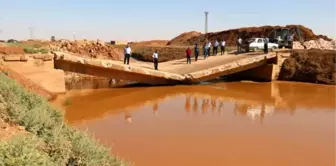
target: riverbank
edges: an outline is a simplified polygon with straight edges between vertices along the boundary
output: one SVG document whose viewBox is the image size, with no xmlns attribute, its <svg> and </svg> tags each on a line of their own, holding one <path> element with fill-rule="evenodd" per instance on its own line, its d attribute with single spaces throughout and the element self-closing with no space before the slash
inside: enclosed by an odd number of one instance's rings
<svg viewBox="0 0 336 166">
<path fill-rule="evenodd" d="M 53 109 L 46 100 L 41 97 L 27 91 L 15 81 L 6 76 L 2 72 L 0 75 L 0 116 L 3 126 L 10 126 L 8 127 L 1 127 L 1 131 L 10 129 L 10 127 L 14 128 L 12 134 L 8 139 L 0 138 L 0 165 L 59 165 L 57 166 L 66 165 L 125 165 L 129 164 L 120 159 L 116 156 L 111 156 L 109 149 L 101 145 L 87 134 L 83 132 L 75 130 L 65 123 L 64 117 L 61 111 Z M 19 128 L 21 132 L 16 132 L 15 128 Z"/>
<path fill-rule="evenodd" d="M 335 68 L 336 62 L 336 54 L 335 50 L 325 50 L 311 49 L 309 50 L 295 50 L 291 55 L 291 56 L 284 61 L 281 71 L 280 70 L 279 80 L 294 81 L 306 82 L 323 84 L 336 85 L 336 72 Z"/>
</svg>

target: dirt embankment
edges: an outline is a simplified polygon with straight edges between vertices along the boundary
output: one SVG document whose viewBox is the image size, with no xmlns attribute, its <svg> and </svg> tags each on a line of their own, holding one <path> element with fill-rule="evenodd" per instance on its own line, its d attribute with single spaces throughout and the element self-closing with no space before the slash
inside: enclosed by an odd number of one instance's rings
<svg viewBox="0 0 336 166">
<path fill-rule="evenodd" d="M 51 50 L 65 51 L 68 52 L 76 54 L 79 56 L 87 58 L 95 58 L 104 59 L 117 60 L 121 60 L 123 57 L 123 50 L 121 49 L 114 48 L 113 46 L 106 44 L 102 41 L 89 41 L 85 40 L 71 41 L 64 40 L 59 42 L 58 42 L 49 46 Z"/>
<path fill-rule="evenodd" d="M 7 54 L 5 55 L 14 54 L 23 54 L 25 53 L 23 48 L 22 47 L 10 46 L 1 46 L 0 44 L 0 54 Z"/>
<path fill-rule="evenodd" d="M 195 38 L 199 38 L 202 34 L 201 32 L 191 31 L 192 32 L 187 32 L 183 33 L 180 35 L 174 38 L 167 43 L 167 45 L 193 45 L 195 42 Z"/>
<path fill-rule="evenodd" d="M 247 38 L 256 37 L 260 37 L 267 36 L 275 29 L 282 27 L 283 26 L 263 26 L 261 27 L 248 27 L 244 28 L 232 29 L 224 31 L 209 33 L 205 35 L 206 34 L 202 34 L 199 32 L 194 32 L 184 33 L 173 39 L 168 42 L 168 45 L 192 45 L 196 43 L 204 43 L 206 38 L 207 38 L 211 41 L 224 39 L 226 41 L 227 45 L 231 46 L 236 45 L 236 40 L 239 34 L 243 39 Z M 295 30 L 297 26 L 298 27 L 300 28 L 301 34 L 304 41 L 313 40 L 320 38 L 330 41 L 331 40 L 327 37 L 322 35 L 318 35 L 314 34 L 312 30 L 304 26 L 300 25 L 288 25 L 284 27 L 291 29 L 289 30 Z M 297 40 L 297 36 L 295 36 L 294 40 Z"/>
<path fill-rule="evenodd" d="M 143 46 L 141 47 L 135 46 L 133 47 L 132 48 L 133 52 L 132 57 L 138 60 L 142 61 L 151 62 L 153 61 L 152 56 L 156 49 L 158 51 L 159 55 L 159 62 L 163 62 L 185 58 L 185 55 L 186 47 L 157 47 Z"/>
<path fill-rule="evenodd" d="M 279 77 L 280 80 L 295 81 L 327 84 L 336 85 L 336 73 L 335 69 L 336 61 L 336 52 L 332 50 L 322 50 L 313 49 L 309 50 L 298 50 L 294 52 L 290 58 L 286 59 L 281 70 Z"/>
</svg>

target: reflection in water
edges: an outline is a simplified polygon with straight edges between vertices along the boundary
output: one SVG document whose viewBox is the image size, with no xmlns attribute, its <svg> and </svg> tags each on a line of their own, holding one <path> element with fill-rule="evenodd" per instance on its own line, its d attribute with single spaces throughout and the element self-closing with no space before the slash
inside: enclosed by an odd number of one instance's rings
<svg viewBox="0 0 336 166">
<path fill-rule="evenodd" d="M 190 112 L 191 104 L 191 97 L 189 96 L 187 96 L 185 102 L 185 110 L 188 112 Z"/>
<path fill-rule="evenodd" d="M 130 113 L 126 112 L 125 115 L 125 119 L 127 123 L 131 124 L 132 122 L 132 117 Z"/>
<path fill-rule="evenodd" d="M 258 117 L 259 117 L 261 125 L 263 123 L 263 119 L 267 116 L 272 116 L 275 110 L 273 106 L 268 106 L 263 103 L 259 104 L 254 104 L 242 103 L 238 101 L 232 103 L 234 103 L 234 109 L 233 114 L 236 115 L 238 114 L 244 116 L 251 118 L 253 124 Z M 202 110 L 202 114 L 206 116 L 206 114 L 210 108 L 212 112 L 216 112 L 216 111 L 220 114 L 221 111 L 224 106 L 224 101 L 221 100 L 216 97 L 201 97 L 189 95 L 185 97 L 185 110 L 187 113 L 190 112 L 191 98 L 193 98 L 193 104 L 192 108 L 194 113 L 198 112 L 198 110 Z M 202 100 L 202 102 L 201 109 L 199 109 L 198 100 Z M 292 111 L 289 111 L 290 114 L 292 114 Z M 211 105 L 210 106 L 209 101 L 211 101 Z"/>
<path fill-rule="evenodd" d="M 209 106 L 209 99 L 207 98 L 203 98 L 202 101 L 202 113 L 204 114 L 208 112 Z"/>
<path fill-rule="evenodd" d="M 198 99 L 196 98 L 194 98 L 193 105 L 193 112 L 197 112 L 199 110 L 198 107 Z"/>
<path fill-rule="evenodd" d="M 72 104 L 66 108 L 66 118 L 71 124 L 84 129 L 88 128 L 98 139 L 109 144 L 116 142 L 112 150 L 127 160 L 135 162 L 137 166 L 156 165 L 166 166 L 175 165 L 187 166 L 208 165 L 235 165 L 239 166 L 252 165 L 264 166 L 303 165 L 307 166 L 314 165 L 334 165 L 335 149 L 335 87 L 309 84 L 269 83 L 264 84 L 240 83 L 226 83 L 209 86 L 185 86 L 166 87 L 113 89 L 108 91 L 76 96 L 72 100 Z M 126 126 L 125 121 L 132 124 L 132 117 L 136 118 L 132 125 Z M 155 117 L 158 113 L 160 106 L 160 118 Z M 146 108 L 145 104 L 149 103 L 152 107 Z M 128 99 L 137 99 L 130 103 Z M 224 88 L 213 88 L 215 86 Z"/>
<path fill-rule="evenodd" d="M 217 112 L 221 112 L 223 107 L 224 107 L 224 105 L 223 101 L 219 101 L 219 106 Z"/>
<path fill-rule="evenodd" d="M 156 101 L 153 106 L 153 112 L 156 117 L 158 113 L 158 103 Z"/>
</svg>

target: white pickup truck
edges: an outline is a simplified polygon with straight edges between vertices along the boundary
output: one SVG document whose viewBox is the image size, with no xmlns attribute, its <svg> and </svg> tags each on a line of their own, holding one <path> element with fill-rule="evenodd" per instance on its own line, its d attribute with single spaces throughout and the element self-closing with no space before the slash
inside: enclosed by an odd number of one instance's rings
<svg viewBox="0 0 336 166">
<path fill-rule="evenodd" d="M 244 48 L 248 53 L 251 50 L 257 51 L 258 50 L 263 50 L 264 48 L 265 39 L 263 38 L 252 38 L 247 41 L 248 42 L 243 43 L 242 48 Z M 275 48 L 276 50 L 279 46 L 277 45 L 279 44 L 273 43 L 268 42 L 268 50 L 269 48 L 272 52 Z"/>
</svg>

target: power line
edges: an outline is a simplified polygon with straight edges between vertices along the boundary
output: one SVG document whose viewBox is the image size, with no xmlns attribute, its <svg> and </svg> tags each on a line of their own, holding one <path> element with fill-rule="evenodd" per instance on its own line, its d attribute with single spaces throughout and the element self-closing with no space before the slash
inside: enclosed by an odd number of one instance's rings
<svg viewBox="0 0 336 166">
<path fill-rule="evenodd" d="M 34 37 L 34 33 L 35 27 L 29 27 L 30 35 L 30 39 L 33 39 Z"/>
<path fill-rule="evenodd" d="M 205 11 L 205 34 L 209 33 L 208 32 L 208 16 L 209 12 Z"/>
</svg>

